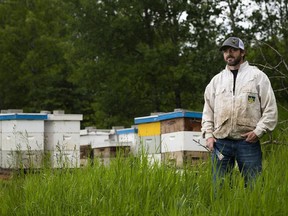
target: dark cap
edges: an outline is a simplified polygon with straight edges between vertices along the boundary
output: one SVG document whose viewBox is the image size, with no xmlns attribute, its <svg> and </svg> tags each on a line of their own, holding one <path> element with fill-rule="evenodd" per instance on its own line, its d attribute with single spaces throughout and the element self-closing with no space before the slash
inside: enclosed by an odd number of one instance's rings
<svg viewBox="0 0 288 216">
<path fill-rule="evenodd" d="M 224 47 L 233 47 L 235 48 L 244 50 L 244 44 L 242 40 L 240 38 L 236 37 L 228 37 L 230 38 L 226 39 L 220 48 L 220 51 L 222 51 Z"/>
</svg>

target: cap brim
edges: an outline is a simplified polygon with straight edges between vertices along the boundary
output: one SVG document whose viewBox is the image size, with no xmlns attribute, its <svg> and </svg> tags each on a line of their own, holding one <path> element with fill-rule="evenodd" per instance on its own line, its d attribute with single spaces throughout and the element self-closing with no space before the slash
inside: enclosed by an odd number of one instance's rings
<svg viewBox="0 0 288 216">
<path fill-rule="evenodd" d="M 233 45 L 224 45 L 220 47 L 219 51 L 221 51 L 225 48 L 223 47 L 232 47 L 238 49 L 242 49 L 237 46 Z"/>
</svg>

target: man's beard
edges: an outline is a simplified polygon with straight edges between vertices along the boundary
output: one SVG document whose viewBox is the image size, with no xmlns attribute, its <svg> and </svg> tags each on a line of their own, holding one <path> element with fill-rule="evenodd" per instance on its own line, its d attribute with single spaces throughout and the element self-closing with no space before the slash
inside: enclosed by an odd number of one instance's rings
<svg viewBox="0 0 288 216">
<path fill-rule="evenodd" d="M 238 57 L 235 57 L 233 61 L 229 62 L 226 60 L 227 64 L 230 66 L 234 66 L 238 65 L 241 61 L 241 56 L 236 56 Z M 227 59 L 230 58 L 234 58 L 232 56 L 228 56 Z"/>
</svg>

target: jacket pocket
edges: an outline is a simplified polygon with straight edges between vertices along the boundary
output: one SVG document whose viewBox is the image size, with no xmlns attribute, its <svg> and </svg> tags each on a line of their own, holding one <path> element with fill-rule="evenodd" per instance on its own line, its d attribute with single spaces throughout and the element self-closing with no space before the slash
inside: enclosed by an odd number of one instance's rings
<svg viewBox="0 0 288 216">
<path fill-rule="evenodd" d="M 237 126 L 237 128 L 240 134 L 246 133 L 254 130 L 256 127 L 258 121 L 255 119 L 248 118 L 244 118 L 238 117 L 236 122 Z"/>
<path fill-rule="evenodd" d="M 215 106 L 214 111 L 216 115 L 220 113 L 221 113 L 221 111 L 227 107 L 227 103 L 229 102 L 229 98 L 227 89 L 223 87 L 221 88 L 216 89 L 215 96 Z"/>
<path fill-rule="evenodd" d="M 214 118 L 214 126 L 215 130 L 220 130 L 224 124 L 226 124 L 227 121 L 231 115 L 232 99 L 232 95 L 229 91 L 228 89 L 223 86 L 221 86 L 217 89 L 216 90 L 215 95 L 215 99 Z"/>
<path fill-rule="evenodd" d="M 243 119 L 249 119 L 251 121 L 256 121 L 258 122 L 261 116 L 261 107 L 260 100 L 258 94 L 259 93 L 254 90 L 252 88 L 252 90 L 245 92 L 241 92 L 240 96 L 238 98 L 237 96 L 236 104 L 237 118 L 242 120 L 239 121 L 243 122 Z"/>
</svg>

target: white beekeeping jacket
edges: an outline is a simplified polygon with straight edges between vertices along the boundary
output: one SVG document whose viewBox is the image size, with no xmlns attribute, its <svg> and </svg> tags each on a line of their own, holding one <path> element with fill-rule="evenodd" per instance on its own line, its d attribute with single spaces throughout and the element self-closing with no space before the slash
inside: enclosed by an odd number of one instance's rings
<svg viewBox="0 0 288 216">
<path fill-rule="evenodd" d="M 275 96 L 269 79 L 266 74 L 256 67 L 252 66 L 251 67 L 247 61 L 240 65 L 235 85 L 235 91 L 233 94 L 233 74 L 227 67 L 213 78 L 207 86 L 205 90 L 204 98 L 205 102 L 203 110 L 202 125 L 202 131 L 205 138 L 213 137 L 220 139 L 224 138 L 239 139 L 244 139 L 240 135 L 253 130 L 259 138 L 268 131 L 272 131 L 276 126 L 278 118 L 277 106 Z"/>
</svg>

